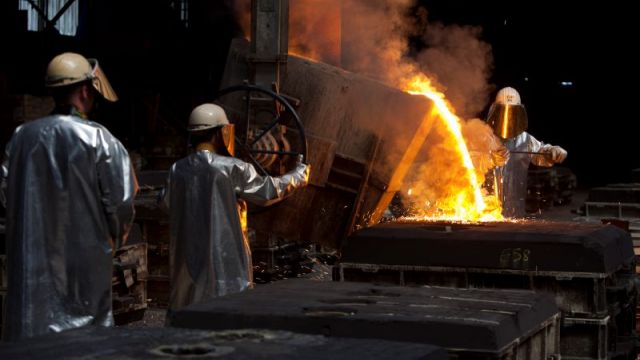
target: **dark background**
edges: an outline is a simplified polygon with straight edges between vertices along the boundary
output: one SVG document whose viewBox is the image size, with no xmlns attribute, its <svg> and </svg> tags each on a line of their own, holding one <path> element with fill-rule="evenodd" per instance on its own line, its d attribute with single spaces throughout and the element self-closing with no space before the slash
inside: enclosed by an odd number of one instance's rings
<svg viewBox="0 0 640 360">
<path fill-rule="evenodd" d="M 570 153 L 565 165 L 575 171 L 580 186 L 593 186 L 631 180 L 631 170 L 640 166 L 637 154 L 637 70 L 635 26 L 630 5 L 623 2 L 595 3 L 526 1 L 522 2 L 438 1 L 420 0 L 419 4 L 427 7 L 430 21 L 483 26 L 483 39 L 492 45 L 494 61 L 492 83 L 495 87 L 512 86 L 519 90 L 529 114 L 529 132 L 542 141 L 562 146 Z M 80 0 L 80 23 L 76 37 L 59 36 L 55 31 L 27 32 L 24 14 L 18 11 L 18 0 L 3 0 L 0 10 L 2 55 L 0 59 L 0 92 L 1 142 L 3 147 L 16 124 L 11 121 L 17 94 L 44 95 L 43 81 L 45 66 L 53 56 L 63 51 L 74 51 L 99 59 L 121 99 L 118 103 L 102 106 L 98 118 L 130 148 L 148 152 L 160 144 L 183 138 L 185 118 L 194 106 L 211 99 L 220 81 L 230 40 L 242 34 L 224 0 L 190 0 L 188 26 L 181 19 L 175 0 Z M 563 81 L 572 82 L 573 86 L 562 86 Z"/>
<path fill-rule="evenodd" d="M 638 167 L 638 137 L 635 124 L 639 119 L 635 104 L 638 80 L 638 62 L 635 54 L 637 23 L 631 19 L 633 12 L 628 4 L 621 2 L 596 2 L 592 4 L 569 1 L 543 2 L 535 1 L 509 2 L 431 1 L 421 0 L 429 11 L 429 17 L 447 23 L 462 23 L 482 26 L 485 40 L 492 45 L 494 58 L 494 74 L 491 82 L 497 87 L 512 86 L 519 90 L 529 115 L 529 132 L 540 140 L 562 146 L 570 153 L 564 164 L 572 169 L 577 175 L 579 185 L 590 186 L 631 180 L 631 170 Z M 561 86 L 562 81 L 570 81 L 574 86 Z"/>
</svg>

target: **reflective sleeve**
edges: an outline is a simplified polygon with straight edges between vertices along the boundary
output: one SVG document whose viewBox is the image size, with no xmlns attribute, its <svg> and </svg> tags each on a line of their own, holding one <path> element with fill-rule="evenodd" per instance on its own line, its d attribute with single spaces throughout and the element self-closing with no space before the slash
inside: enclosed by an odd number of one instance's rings
<svg viewBox="0 0 640 360">
<path fill-rule="evenodd" d="M 258 205 L 267 206 L 282 200 L 288 196 L 297 188 L 306 186 L 309 178 L 310 166 L 302 163 L 300 163 L 291 171 L 279 177 L 267 176 L 260 176 L 255 169 L 253 165 L 239 161 L 234 165 L 233 178 L 236 192 L 238 196 L 248 201 Z"/>
<path fill-rule="evenodd" d="M 567 156 L 567 151 L 562 148 L 559 146 L 546 145 L 548 146 L 543 147 L 541 151 L 548 155 L 547 156 L 554 164 L 561 163 L 565 160 Z"/>
<path fill-rule="evenodd" d="M 546 149 L 551 146 L 540 141 L 535 138 L 529 134 L 527 141 L 527 145 L 528 151 L 538 153 L 545 153 L 545 154 L 541 155 L 531 155 L 531 161 L 534 165 L 544 167 L 550 167 L 554 165 L 554 163 L 549 155 L 546 154 L 546 153 Z"/>
</svg>

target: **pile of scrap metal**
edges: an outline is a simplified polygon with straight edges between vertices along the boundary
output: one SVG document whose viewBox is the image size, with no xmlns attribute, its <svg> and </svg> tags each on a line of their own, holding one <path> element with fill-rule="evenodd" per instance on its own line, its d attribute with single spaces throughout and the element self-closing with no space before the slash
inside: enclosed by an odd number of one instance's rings
<svg viewBox="0 0 640 360">
<path fill-rule="evenodd" d="M 144 313 L 148 306 L 147 301 L 147 290 L 146 283 L 148 274 L 147 265 L 147 243 L 139 243 L 122 247 L 115 252 L 114 257 L 114 262 L 112 284 L 113 313 L 116 324 L 123 324 L 128 322 L 142 319 Z"/>
<path fill-rule="evenodd" d="M 268 283 L 275 280 L 298 277 L 313 271 L 315 254 L 311 253 L 310 248 L 297 244 L 288 243 L 276 244 L 267 248 L 261 248 L 256 246 L 254 241 L 252 244 L 252 252 L 253 274 L 255 283 Z"/>
<path fill-rule="evenodd" d="M 135 206 L 136 216 L 128 237 L 127 245 L 117 250 L 114 255 L 113 296 L 113 311 L 116 324 L 121 324 L 141 319 L 152 298 L 148 292 L 148 282 L 153 280 L 152 276 L 156 270 L 153 255 L 158 246 L 158 242 L 150 241 L 148 233 L 153 229 L 157 229 L 157 222 L 167 217 L 166 212 L 160 206 L 159 202 L 160 194 L 166 178 L 166 171 L 145 171 L 137 173 L 140 188 L 135 200 Z M 168 257 L 161 262 L 168 270 Z"/>
<path fill-rule="evenodd" d="M 557 205 L 562 205 L 570 203 L 577 185 L 576 177 L 571 170 L 565 167 L 556 166 L 552 167 L 539 167 L 532 164 L 528 170 L 527 185 L 526 212 L 533 213 Z"/>
<path fill-rule="evenodd" d="M 140 190 L 135 199 L 136 216 L 134 221 L 140 230 L 141 241 L 147 244 L 148 268 L 148 275 L 146 285 L 149 299 L 153 305 L 163 307 L 168 304 L 169 292 L 169 223 L 168 212 L 162 203 L 162 193 L 167 177 L 168 171 L 140 171 L 138 175 Z"/>
</svg>

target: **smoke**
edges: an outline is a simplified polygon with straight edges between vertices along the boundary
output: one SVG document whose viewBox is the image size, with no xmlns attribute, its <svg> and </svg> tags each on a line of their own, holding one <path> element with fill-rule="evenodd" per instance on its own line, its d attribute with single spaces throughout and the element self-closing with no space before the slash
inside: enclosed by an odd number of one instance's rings
<svg viewBox="0 0 640 360">
<path fill-rule="evenodd" d="M 428 10 L 417 6 L 415 0 L 291 0 L 290 5 L 289 42 L 290 52 L 339 66 L 350 71 L 375 78 L 393 86 L 402 87 L 407 79 L 419 71 L 426 73 L 446 96 L 461 118 L 470 118 L 478 115 L 488 101 L 493 87 L 488 83 L 493 66 L 493 59 L 490 45 L 481 39 L 482 29 L 476 26 L 450 25 L 428 22 Z M 227 0 L 233 8 L 246 36 L 250 35 L 251 0 Z M 418 51 L 410 48 L 409 39 L 417 39 L 425 46 Z"/>
<path fill-rule="evenodd" d="M 482 111 L 488 100 L 492 89 L 488 82 L 492 69 L 493 58 L 490 45 L 480 39 L 482 29 L 479 27 L 454 25 L 448 26 L 436 23 L 428 26 L 424 39 L 427 46 L 417 57 L 417 61 L 424 72 L 446 88 L 444 92 L 449 100 L 454 106 L 458 115 L 464 118 L 469 118 Z"/>
<path fill-rule="evenodd" d="M 494 133 L 492 128 L 485 122 L 479 119 L 472 119 L 462 123 L 461 130 L 467 146 L 476 172 L 476 176 L 479 178 L 480 182 L 484 182 L 484 176 L 488 171 L 496 166 L 502 166 L 507 159 L 508 154 L 507 150 L 499 139 Z"/>
<path fill-rule="evenodd" d="M 289 47 L 290 53 L 301 55 L 335 65 L 340 65 L 341 39 L 341 0 L 293 0 L 289 2 L 290 10 L 289 27 L 290 25 Z"/>
<path fill-rule="evenodd" d="M 299 55 L 339 66 L 340 62 L 341 36 L 341 0 L 291 0 L 289 4 L 289 53 Z M 228 5 L 233 9 L 237 20 L 244 32 L 246 38 L 250 38 L 251 32 L 250 28 L 251 14 L 251 0 L 227 0 Z"/>
<path fill-rule="evenodd" d="M 493 65 L 493 59 L 490 45 L 481 39 L 482 31 L 481 27 L 456 25 L 445 26 L 441 23 L 432 23 L 428 21 L 428 10 L 415 6 L 416 0 L 390 0 L 378 1 L 356 0 L 344 0 L 343 4 L 342 53 L 342 66 L 349 70 L 378 78 L 384 82 L 398 86 L 402 85 L 407 78 L 419 71 L 424 72 L 445 95 L 461 118 L 469 118 L 477 115 L 484 107 L 493 88 L 489 83 Z M 411 51 L 409 44 L 409 38 L 419 39 L 425 46 L 413 56 L 407 56 Z"/>
<path fill-rule="evenodd" d="M 225 0 L 225 4 L 232 9 L 235 15 L 238 24 L 243 31 L 246 38 L 250 38 L 251 26 L 251 0 Z"/>
<path fill-rule="evenodd" d="M 342 67 L 348 70 L 370 76 L 396 86 L 404 79 L 415 73 L 416 65 L 405 57 L 409 49 L 408 38 L 417 29 L 416 20 L 409 16 L 409 11 L 415 0 L 386 0 L 378 1 L 356 0 L 343 0 L 342 5 Z"/>
</svg>

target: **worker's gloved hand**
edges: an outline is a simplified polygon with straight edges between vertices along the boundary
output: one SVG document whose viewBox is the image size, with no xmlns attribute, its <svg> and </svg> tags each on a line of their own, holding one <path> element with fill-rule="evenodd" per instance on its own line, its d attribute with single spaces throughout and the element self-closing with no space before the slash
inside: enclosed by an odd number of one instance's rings
<svg viewBox="0 0 640 360">
<path fill-rule="evenodd" d="M 567 157 L 567 153 L 564 149 L 559 146 L 548 146 L 543 149 L 544 153 L 548 154 L 548 158 L 555 163 L 559 163 L 563 162 L 566 158 Z"/>
<path fill-rule="evenodd" d="M 302 161 L 304 161 L 304 157 L 302 154 L 298 154 L 296 160 L 296 171 L 300 172 L 300 173 L 304 174 L 305 183 L 308 183 L 310 172 L 311 166 L 308 164 L 306 164 Z"/>
<path fill-rule="evenodd" d="M 490 151 L 491 158 L 493 166 L 494 167 L 499 167 L 504 166 L 507 162 L 509 158 L 509 152 L 507 148 L 503 145 L 501 143 L 500 145 Z"/>
</svg>

